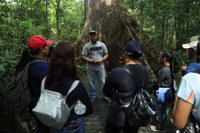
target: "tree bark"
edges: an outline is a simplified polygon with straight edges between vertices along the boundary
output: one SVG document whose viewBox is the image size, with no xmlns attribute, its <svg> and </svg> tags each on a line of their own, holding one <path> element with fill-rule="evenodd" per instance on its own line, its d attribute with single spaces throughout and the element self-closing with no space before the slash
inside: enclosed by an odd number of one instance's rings
<svg viewBox="0 0 200 133">
<path fill-rule="evenodd" d="M 152 61 L 152 59 L 156 59 L 159 52 L 150 41 L 149 39 L 144 33 L 133 16 L 129 13 L 122 0 L 85 0 L 85 11 L 86 11 L 85 15 L 86 17 L 84 26 L 75 44 L 77 47 L 78 53 L 80 53 L 85 43 L 89 41 L 89 38 L 88 33 L 90 29 L 93 29 L 97 31 L 99 36 L 100 41 L 104 42 L 107 46 L 109 51 L 109 58 L 107 64 L 107 71 L 109 71 L 113 68 L 117 66 L 119 66 L 118 61 L 125 43 L 130 39 L 136 39 L 143 43 L 144 45 L 145 51 L 144 49 L 145 56 L 143 56 L 143 62 L 151 68 L 157 69 L 156 68 L 156 63 Z M 148 59 L 151 59 L 151 62 L 148 61 Z"/>
<path fill-rule="evenodd" d="M 60 0 L 56 0 L 56 24 L 57 34 L 59 35 L 61 31 L 60 28 L 60 15 L 59 17 L 60 11 Z"/>
</svg>

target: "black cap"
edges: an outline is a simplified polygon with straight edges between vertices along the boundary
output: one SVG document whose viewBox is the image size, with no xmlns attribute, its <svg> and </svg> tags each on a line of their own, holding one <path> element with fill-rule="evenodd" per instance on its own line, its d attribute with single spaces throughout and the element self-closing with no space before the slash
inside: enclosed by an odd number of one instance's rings
<svg viewBox="0 0 200 133">
<path fill-rule="evenodd" d="M 91 30 L 89 33 L 89 35 L 93 34 L 97 34 L 98 33 L 94 30 Z"/>
<path fill-rule="evenodd" d="M 124 51 L 126 51 L 128 55 L 138 58 L 142 56 L 143 46 L 139 41 L 135 40 L 131 40 L 127 42 L 124 48 Z"/>
</svg>

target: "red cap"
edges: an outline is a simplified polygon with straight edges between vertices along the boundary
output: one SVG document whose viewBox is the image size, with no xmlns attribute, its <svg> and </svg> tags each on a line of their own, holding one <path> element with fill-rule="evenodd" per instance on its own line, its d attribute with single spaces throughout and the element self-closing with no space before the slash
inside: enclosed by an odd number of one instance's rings
<svg viewBox="0 0 200 133">
<path fill-rule="evenodd" d="M 28 42 L 28 46 L 29 46 L 33 49 L 38 49 L 44 46 L 45 45 L 51 45 L 53 42 L 51 40 L 47 40 L 41 35 L 33 35 L 29 38 Z"/>
</svg>

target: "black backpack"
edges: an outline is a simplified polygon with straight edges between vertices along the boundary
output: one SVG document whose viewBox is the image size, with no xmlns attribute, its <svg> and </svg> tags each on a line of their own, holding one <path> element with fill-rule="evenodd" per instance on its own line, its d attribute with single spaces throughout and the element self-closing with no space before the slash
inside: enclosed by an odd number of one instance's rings
<svg viewBox="0 0 200 133">
<path fill-rule="evenodd" d="M 133 97 L 133 98 L 130 103 L 130 105 L 126 108 L 125 109 L 126 120 L 130 126 L 134 127 L 147 126 L 150 122 L 153 117 L 156 113 L 156 104 L 155 104 L 147 91 L 143 89 L 144 85 L 144 79 L 143 82 L 141 86 Z M 133 78 L 133 77 L 130 71 L 126 68 L 125 69 Z M 144 76 L 146 76 L 145 74 Z"/>
<path fill-rule="evenodd" d="M 44 61 L 37 59 L 35 59 L 27 64 L 21 71 L 15 74 L 11 77 L 10 81 L 6 87 L 6 89 L 7 93 L 4 95 L 3 104 L 3 108 L 7 111 L 20 111 L 25 109 L 30 105 L 32 101 L 32 97 L 30 92 L 28 83 L 29 71 L 29 66 L 34 63 L 40 62 L 44 62 Z"/>
</svg>

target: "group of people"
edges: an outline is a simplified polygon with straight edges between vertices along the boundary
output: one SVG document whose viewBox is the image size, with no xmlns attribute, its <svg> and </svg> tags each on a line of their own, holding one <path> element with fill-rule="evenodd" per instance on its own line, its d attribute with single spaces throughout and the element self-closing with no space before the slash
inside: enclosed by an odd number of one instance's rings
<svg viewBox="0 0 200 133">
<path fill-rule="evenodd" d="M 40 96 L 41 90 L 41 82 L 45 76 L 46 77 L 45 88 L 54 91 L 61 93 L 64 97 L 68 92 L 73 82 L 78 79 L 75 61 L 75 49 L 73 45 L 67 41 L 63 40 L 58 42 L 56 46 L 51 53 L 48 59 L 48 64 L 45 60 L 45 56 L 47 56 L 49 52 L 49 46 L 53 43 L 51 40 L 47 40 L 41 35 L 32 35 L 28 40 L 28 45 L 24 49 L 20 60 L 16 67 L 16 72 L 21 71 L 24 66 L 29 62 L 33 60 L 41 60 L 41 62 L 37 62 L 30 65 L 29 70 L 29 75 L 28 79 L 29 87 L 32 97 L 33 101 L 29 107 L 30 112 L 35 119 L 37 123 L 38 131 L 40 133 L 49 133 L 54 131 L 49 127 L 45 126 L 31 111 L 35 107 Z M 78 119 L 78 117 L 83 117 L 92 114 L 93 110 L 90 98 L 82 82 L 79 82 L 75 89 L 70 94 L 67 98 L 66 102 L 70 108 L 78 99 L 87 107 L 85 113 L 80 116 L 77 116 L 74 111 L 71 111 L 70 115 L 67 121 L 65 125 L 67 128 L 70 121 Z"/>
<path fill-rule="evenodd" d="M 105 133 L 137 133 L 140 127 L 133 127 L 128 124 L 126 120 L 126 116 L 124 112 L 124 108 L 128 107 L 134 95 L 137 91 L 137 86 L 143 84 L 145 89 L 149 84 L 151 79 L 151 70 L 140 62 L 140 57 L 142 57 L 143 49 L 142 43 L 136 40 L 130 40 L 125 44 L 121 58 L 122 66 L 113 69 L 107 77 L 106 74 L 104 62 L 109 58 L 108 50 L 105 44 L 100 41 L 96 31 L 93 30 L 89 32 L 90 40 L 83 48 L 82 53 L 82 59 L 86 61 L 87 63 L 86 69 L 88 82 L 88 91 L 85 87 L 81 80 L 74 91 L 70 93 L 65 102 L 71 107 L 79 99 L 86 107 L 86 112 L 79 117 L 72 109 L 70 115 L 70 116 L 64 127 L 67 127 L 71 120 L 75 120 L 80 117 L 85 117 L 93 113 L 92 103 L 94 103 L 97 97 L 95 80 L 97 79 L 97 83 L 103 100 L 110 103 L 110 105 L 105 123 Z M 29 62 L 36 59 L 42 61 L 32 64 L 31 64 L 29 72 L 29 85 L 33 100 L 29 108 L 30 112 L 35 107 L 40 95 L 40 88 L 42 79 L 46 77 L 45 89 L 47 89 L 61 93 L 62 95 L 66 95 L 70 87 L 75 80 L 79 80 L 77 73 L 75 61 L 75 49 L 73 45 L 67 41 L 63 40 L 58 42 L 53 50 L 49 53 L 49 46 L 54 43 L 50 40 L 46 40 L 42 35 L 34 35 L 29 38 L 26 48 L 25 47 L 20 60 L 16 67 L 16 72 L 21 71 L 24 66 Z M 200 75 L 196 72 L 200 70 L 200 45 L 197 40 L 196 44 L 195 53 L 196 57 L 194 62 L 187 66 L 186 73 L 188 73 L 182 79 L 179 87 L 176 91 L 176 93 L 172 117 L 174 125 L 178 128 L 184 128 L 188 119 L 190 113 L 191 111 L 197 120 L 200 120 L 200 100 L 198 96 L 200 93 L 199 85 L 200 87 Z M 159 118 L 158 122 L 151 125 L 151 130 L 163 132 L 166 124 L 166 105 L 170 96 L 173 92 L 173 80 L 172 69 L 173 55 L 168 52 L 164 52 L 159 55 L 160 60 L 164 67 L 159 71 L 155 85 L 156 87 L 156 93 L 158 108 L 158 114 Z M 46 126 L 32 114 L 36 120 L 39 133 L 50 133 L 52 132 L 51 128 Z M 48 59 L 49 60 L 44 61 L 46 55 L 49 55 Z M 126 72 L 126 68 L 130 71 L 132 75 Z M 182 47 L 186 48 L 186 44 Z M 133 78 L 134 76 L 134 84 L 133 82 Z"/>
<path fill-rule="evenodd" d="M 97 79 L 101 93 L 105 80 L 106 74 L 104 66 L 104 62 L 108 57 L 108 51 L 106 45 L 98 40 L 98 36 L 96 31 L 90 31 L 89 33 L 91 41 L 84 46 L 82 53 L 82 58 L 87 61 L 87 74 L 89 85 L 88 92 L 82 82 L 80 81 L 76 87 L 69 95 L 66 100 L 67 105 L 70 107 L 74 106 L 75 102 L 79 100 L 85 105 L 86 111 L 81 115 L 77 115 L 73 109 L 70 111 L 70 115 L 65 125 L 65 132 L 63 129 L 60 131 L 56 131 L 45 125 L 32 113 L 32 110 L 36 105 L 40 97 L 41 89 L 41 82 L 46 76 L 45 89 L 58 92 L 64 96 L 67 94 L 71 86 L 75 80 L 80 80 L 78 76 L 75 61 L 75 47 L 69 42 L 65 40 L 62 40 L 57 43 L 55 47 L 52 47 L 53 41 L 45 39 L 42 35 L 33 35 L 29 38 L 26 46 L 25 46 L 20 59 L 16 67 L 16 74 L 20 71 L 30 62 L 34 60 L 41 60 L 31 64 L 29 68 L 28 81 L 29 87 L 33 101 L 29 107 L 30 112 L 35 119 L 37 123 L 38 131 L 40 133 L 53 133 L 68 132 L 72 133 L 70 125 L 70 122 L 78 119 L 79 125 L 83 125 L 82 122 L 81 117 L 85 117 L 93 113 L 92 103 L 95 102 L 96 98 L 95 77 Z M 100 94 L 105 101 L 110 102 L 110 99 L 102 93 Z M 83 131 L 84 126 L 81 126 L 82 129 L 77 131 Z"/>
<path fill-rule="evenodd" d="M 154 131 L 161 132 L 165 132 L 166 120 L 167 120 L 166 115 L 166 107 L 169 102 L 173 103 L 171 118 L 172 123 L 179 129 L 178 132 L 186 132 L 190 133 L 191 131 L 196 133 L 197 131 L 196 127 L 197 127 L 200 116 L 199 111 L 200 105 L 199 96 L 200 90 L 199 92 L 198 87 L 200 84 L 200 80 L 199 82 L 200 75 L 198 74 L 200 70 L 200 65 L 199 61 L 200 53 L 200 42 L 198 41 L 194 41 L 187 44 L 183 44 L 182 47 L 187 50 L 189 61 L 187 66 L 183 66 L 181 67 L 182 77 L 180 84 L 178 88 L 178 89 L 174 87 L 173 70 L 173 58 L 174 58 L 172 54 L 166 52 L 161 54 L 160 59 L 161 62 L 162 60 L 163 67 L 159 72 L 157 77 L 156 86 L 156 91 L 158 107 L 158 116 L 156 120 L 150 125 L 150 128 Z M 191 116 L 193 117 L 192 124 L 192 129 L 186 130 L 186 125 L 188 121 L 191 121 Z M 169 101 L 169 100 L 173 99 L 173 101 Z M 175 94 L 175 97 L 172 96 Z"/>
</svg>

